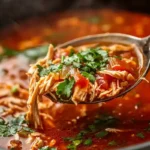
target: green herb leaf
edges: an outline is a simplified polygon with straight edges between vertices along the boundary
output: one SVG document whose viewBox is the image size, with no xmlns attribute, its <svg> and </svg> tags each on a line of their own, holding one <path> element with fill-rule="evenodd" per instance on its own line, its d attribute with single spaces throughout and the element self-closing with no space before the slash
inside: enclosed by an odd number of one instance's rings
<svg viewBox="0 0 150 150">
<path fill-rule="evenodd" d="M 70 142 L 74 140 L 75 139 L 71 137 L 68 137 L 64 138 L 64 141 L 70 141 Z"/>
<path fill-rule="evenodd" d="M 75 138 L 78 139 L 82 139 L 84 135 L 88 134 L 90 132 L 87 130 L 83 130 L 79 132 Z"/>
<path fill-rule="evenodd" d="M 0 56 L 0 60 L 7 57 L 10 57 L 18 55 L 20 52 L 14 50 L 6 47 L 2 47 L 3 52 L 2 53 Z"/>
<path fill-rule="evenodd" d="M 116 146 L 117 144 L 117 142 L 113 140 L 114 141 L 110 141 L 108 144 L 108 146 Z"/>
<path fill-rule="evenodd" d="M 122 57 L 118 55 L 114 55 L 116 56 L 112 56 L 120 60 L 122 60 Z"/>
<path fill-rule="evenodd" d="M 39 150 L 57 150 L 57 148 L 53 147 L 45 146 L 38 149 Z"/>
<path fill-rule="evenodd" d="M 11 93 L 14 94 L 18 92 L 19 85 L 18 87 L 18 85 L 14 85 L 11 89 Z"/>
<path fill-rule="evenodd" d="M 146 138 L 145 137 L 145 135 L 141 132 L 139 133 L 137 133 L 136 136 L 142 139 Z"/>
<path fill-rule="evenodd" d="M 76 147 L 77 146 L 82 143 L 82 140 L 74 140 L 73 143 Z"/>
<path fill-rule="evenodd" d="M 37 65 L 40 78 L 41 77 L 46 76 L 52 72 L 56 72 L 62 69 L 63 65 L 61 64 L 54 64 L 56 65 L 52 64 L 47 68 L 45 68 L 39 65 Z"/>
<path fill-rule="evenodd" d="M 98 138 L 103 138 L 107 136 L 108 134 L 108 132 L 106 131 L 101 131 L 97 133 L 94 135 Z"/>
<path fill-rule="evenodd" d="M 86 140 L 85 140 L 83 144 L 87 146 L 93 145 L 92 144 L 92 139 L 90 138 Z"/>
<path fill-rule="evenodd" d="M 96 127 L 93 123 L 92 125 L 89 125 L 88 128 L 92 131 L 94 131 L 92 132 L 96 131 Z"/>
<path fill-rule="evenodd" d="M 83 139 L 87 139 L 85 138 L 89 136 L 88 135 L 92 136 L 90 135 L 95 134 L 98 138 L 102 138 L 108 135 L 108 132 L 106 131 L 102 131 L 103 129 L 107 127 L 111 127 L 115 125 L 116 124 L 118 120 L 112 116 L 106 115 L 101 116 L 100 118 L 96 118 L 93 124 L 89 125 L 86 129 L 79 132 L 76 136 L 72 137 L 65 138 L 64 140 L 71 142 L 67 147 L 68 149 L 72 150 L 76 150 L 77 146 L 74 145 L 73 141 L 80 140 L 78 141 L 83 141 L 79 144 L 83 143 L 85 145 L 87 144 L 88 145 L 92 144 L 92 139 L 88 138 L 90 139 L 85 140 Z M 102 130 L 99 132 L 97 131 Z M 96 133 L 97 132 L 99 133 Z M 110 144 L 111 146 L 111 143 Z"/>
<path fill-rule="evenodd" d="M 41 57 L 44 57 L 46 54 L 48 50 L 48 45 L 44 45 L 44 46 L 37 47 L 28 49 L 20 53 L 22 55 L 26 57 L 31 60 L 36 60 Z"/>
<path fill-rule="evenodd" d="M 73 77 L 70 79 L 66 79 L 58 85 L 56 93 L 58 96 L 69 98 L 72 92 L 72 89 L 74 85 L 75 81 Z"/>
<path fill-rule="evenodd" d="M 91 74 L 91 72 L 95 72 L 97 69 L 101 70 L 101 68 L 105 68 L 107 64 L 108 60 L 108 55 L 107 51 L 103 50 L 98 47 L 96 48 L 87 48 L 87 50 L 83 51 L 79 52 L 81 53 L 74 54 L 69 57 L 68 56 L 63 59 L 62 64 L 67 65 L 73 65 L 73 67 L 79 68 L 80 71 L 84 71 Z M 92 80 L 93 82 L 93 78 L 92 76 Z"/>
<path fill-rule="evenodd" d="M 46 45 L 42 46 L 33 48 L 27 49 L 24 51 L 18 51 L 10 48 L 4 47 L 3 48 L 3 52 L 0 56 L 0 60 L 2 60 L 4 58 L 11 57 L 19 55 L 23 56 L 29 59 L 30 60 L 36 60 L 41 57 L 45 56 L 48 50 L 48 45 Z"/>
<path fill-rule="evenodd" d="M 148 127 L 144 129 L 145 131 L 150 132 L 150 127 Z"/>
<path fill-rule="evenodd" d="M 94 83 L 95 82 L 95 78 L 94 75 L 91 74 L 83 71 L 81 73 L 84 77 L 88 78 L 90 82 Z"/>
<path fill-rule="evenodd" d="M 71 48 L 69 56 L 73 56 L 74 53 L 75 55 L 75 51 L 72 49 Z"/>
<path fill-rule="evenodd" d="M 5 120 L 1 118 L 0 119 L 0 125 L 4 125 L 5 124 Z"/>
<path fill-rule="evenodd" d="M 0 136 L 5 137 L 11 136 L 17 133 L 18 132 L 22 132 L 20 131 L 26 130 L 26 132 L 27 134 L 33 132 L 33 130 L 27 127 L 26 120 L 25 122 L 24 116 L 20 115 L 22 116 L 13 119 L 8 122 L 6 122 L 2 119 L 0 119 Z"/>
<path fill-rule="evenodd" d="M 67 149 L 74 150 L 76 150 L 78 146 L 82 143 L 82 140 L 73 140 L 72 143 L 67 146 Z"/>
<path fill-rule="evenodd" d="M 20 116 L 15 118 L 10 121 L 10 124 L 15 125 L 21 125 L 25 123 L 26 123 L 26 121 L 24 117 L 24 115 L 20 115 Z"/>
</svg>

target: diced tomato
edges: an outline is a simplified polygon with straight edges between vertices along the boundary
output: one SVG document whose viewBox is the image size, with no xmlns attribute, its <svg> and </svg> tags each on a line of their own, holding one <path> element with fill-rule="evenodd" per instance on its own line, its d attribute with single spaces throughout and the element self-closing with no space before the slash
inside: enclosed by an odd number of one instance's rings
<svg viewBox="0 0 150 150">
<path fill-rule="evenodd" d="M 88 86 L 89 82 L 89 80 L 79 73 L 77 73 L 76 75 L 75 73 L 74 79 L 75 77 L 76 85 L 77 85 L 81 87 L 82 88 L 84 88 Z"/>
<path fill-rule="evenodd" d="M 103 89 L 108 89 L 111 81 L 113 80 L 113 77 L 112 77 L 108 75 L 103 75 L 99 76 L 98 74 L 97 78 L 97 82 L 99 86 Z"/>
</svg>

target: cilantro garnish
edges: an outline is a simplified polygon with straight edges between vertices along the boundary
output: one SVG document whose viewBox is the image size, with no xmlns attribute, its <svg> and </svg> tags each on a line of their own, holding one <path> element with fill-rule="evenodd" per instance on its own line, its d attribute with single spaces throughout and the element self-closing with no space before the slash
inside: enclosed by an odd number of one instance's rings
<svg viewBox="0 0 150 150">
<path fill-rule="evenodd" d="M 92 138 L 88 138 L 86 137 L 90 137 L 88 136 L 93 137 L 92 135 L 94 134 L 96 138 L 104 138 L 109 135 L 107 131 L 104 130 L 104 128 L 110 127 L 114 126 L 114 125 L 117 121 L 117 119 L 111 116 L 106 116 L 106 115 L 99 118 L 96 118 L 92 124 L 88 125 L 88 127 L 84 130 L 80 131 L 76 136 L 72 137 L 68 137 L 64 138 L 64 140 L 70 142 L 70 143 L 67 147 L 67 149 L 72 150 L 76 150 L 78 146 L 82 144 L 88 146 L 92 145 L 93 143 L 93 142 Z M 111 141 L 109 145 L 110 145 L 110 146 L 114 144 L 115 143 Z"/>
<path fill-rule="evenodd" d="M 53 147 L 45 146 L 38 149 L 39 150 L 57 150 L 57 148 Z"/>
<path fill-rule="evenodd" d="M 137 133 L 136 136 L 142 139 L 146 138 L 145 137 L 145 135 L 141 132 L 139 133 Z"/>
<path fill-rule="evenodd" d="M 37 59 L 45 56 L 48 50 L 48 46 L 50 45 L 44 45 L 42 46 L 41 46 L 33 48 L 28 49 L 20 53 L 20 55 L 22 55 L 29 59 L 30 60 L 37 60 Z"/>
<path fill-rule="evenodd" d="M 94 73 L 95 74 L 97 70 L 101 70 L 105 69 L 108 62 L 108 55 L 107 51 L 100 49 L 102 48 L 96 47 L 98 48 L 87 48 L 87 50 L 79 52 L 80 53 L 75 53 L 73 49 L 71 49 L 69 56 L 62 56 L 61 59 L 61 63 L 57 64 L 53 64 L 51 63 L 49 67 L 45 68 L 39 65 L 37 65 L 39 74 L 39 76 L 45 76 L 52 72 L 56 72 L 60 71 L 63 67 L 64 66 L 71 66 L 75 68 L 78 68 L 82 75 L 86 77 L 90 82 L 94 83 L 95 79 Z"/>
<path fill-rule="evenodd" d="M 108 134 L 108 132 L 106 131 L 101 131 L 97 133 L 94 135 L 98 138 L 103 138 L 107 136 Z"/>
<path fill-rule="evenodd" d="M 57 95 L 65 98 L 69 98 L 72 92 L 72 89 L 74 85 L 75 81 L 73 77 L 69 79 L 66 79 L 58 85 L 56 93 Z"/>
<path fill-rule="evenodd" d="M 15 56 L 19 54 L 20 52 L 14 50 L 6 47 L 2 47 L 2 51 L 3 50 L 1 54 L 0 55 L 0 60 L 2 60 L 4 58 Z"/>
<path fill-rule="evenodd" d="M 54 64 L 56 65 L 52 64 L 47 68 L 45 68 L 39 65 L 37 65 L 39 74 L 40 78 L 41 77 L 45 76 L 52 72 L 56 72 L 62 69 L 62 64 Z"/>
<path fill-rule="evenodd" d="M 116 56 L 112 56 L 115 57 L 117 59 L 122 60 L 122 57 L 118 55 L 114 55 Z"/>
<path fill-rule="evenodd" d="M 91 74 L 83 71 L 80 73 L 85 77 L 89 79 L 89 82 L 90 80 L 93 84 L 95 80 L 95 79 L 94 75 Z"/>
<path fill-rule="evenodd" d="M 11 89 L 11 93 L 14 94 L 18 92 L 19 85 L 14 85 Z"/>
<path fill-rule="evenodd" d="M 71 55 L 75 54 L 75 51 L 72 49 L 71 48 L 69 56 L 73 56 Z"/>
<path fill-rule="evenodd" d="M 98 47 L 96 48 L 87 48 L 87 50 L 80 52 L 76 54 L 74 54 L 70 56 L 64 57 L 61 62 L 62 64 L 67 66 L 72 65 L 74 67 L 79 69 L 83 75 L 87 78 L 92 82 L 96 81 L 95 80 L 95 78 L 93 74 L 98 70 L 101 70 L 105 68 L 108 62 L 108 55 L 107 51 L 103 50 Z"/>
<path fill-rule="evenodd" d="M 13 49 L 5 47 L 2 47 L 3 52 L 2 53 L 0 56 L 0 60 L 3 60 L 1 59 L 6 58 L 21 55 L 19 56 L 23 56 L 30 60 L 36 60 L 41 57 L 45 56 L 48 50 L 48 45 L 43 45 L 45 46 L 42 46 L 34 48 L 27 49 L 24 51 L 20 51 Z"/>
<path fill-rule="evenodd" d="M 92 144 L 92 139 L 90 138 L 86 140 L 85 140 L 83 144 L 87 146 L 93 145 Z"/>
<path fill-rule="evenodd" d="M 149 126 L 143 130 L 146 130 L 144 131 L 150 132 L 150 126 Z"/>
<path fill-rule="evenodd" d="M 110 141 L 108 144 L 108 146 L 116 146 L 117 144 L 117 142 L 113 140 L 114 141 Z"/>
<path fill-rule="evenodd" d="M 18 132 L 23 132 L 27 134 L 33 132 L 33 130 L 29 128 L 28 127 L 26 121 L 25 122 L 24 115 L 23 117 L 22 115 L 18 117 L 13 119 L 8 122 L 7 122 L 1 118 L 0 119 L 0 136 L 4 137 L 8 137 L 13 135 L 17 133 Z"/>
<path fill-rule="evenodd" d="M 65 67 L 70 66 L 78 69 L 82 75 L 88 79 L 91 83 L 93 83 L 95 82 L 95 78 L 94 74 L 95 74 L 97 70 L 101 70 L 105 68 L 108 62 L 108 55 L 107 51 L 100 49 L 102 48 L 97 47 L 95 48 L 87 48 L 87 50 L 76 53 L 72 49 L 69 56 L 62 56 L 61 58 L 61 62 L 58 64 L 53 64 L 51 61 L 49 67 L 45 68 L 39 65 L 37 65 L 38 71 L 40 77 L 46 76 L 52 72 L 57 72 L 62 70 L 64 66 Z M 73 86 L 75 82 L 74 78 L 70 78 L 72 79 L 66 79 L 58 85 L 56 93 L 60 98 L 69 98 L 71 94 Z"/>
<path fill-rule="evenodd" d="M 92 124 L 88 126 L 89 130 L 94 131 L 96 131 L 96 127 L 95 124 Z"/>
</svg>

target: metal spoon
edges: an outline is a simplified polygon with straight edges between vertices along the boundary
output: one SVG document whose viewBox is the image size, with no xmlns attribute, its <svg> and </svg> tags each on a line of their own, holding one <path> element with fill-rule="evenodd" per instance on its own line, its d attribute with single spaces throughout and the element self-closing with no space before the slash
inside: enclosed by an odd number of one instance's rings
<svg viewBox="0 0 150 150">
<path fill-rule="evenodd" d="M 91 102 L 90 101 L 86 102 L 80 102 L 80 104 L 93 104 L 103 102 L 105 102 L 113 99 L 124 95 L 130 91 L 134 88 L 141 82 L 143 76 L 144 77 L 146 75 L 149 69 L 150 63 L 150 36 L 144 38 L 140 38 L 133 36 L 125 34 L 115 33 L 108 33 L 104 34 L 101 34 L 91 35 L 75 39 L 65 43 L 57 46 L 55 49 L 64 48 L 70 45 L 73 46 L 79 46 L 85 44 L 96 43 L 100 42 L 105 43 L 105 42 L 123 44 L 135 44 L 136 48 L 135 47 L 135 51 L 138 57 L 139 65 L 141 69 L 140 70 L 141 73 L 140 76 L 134 84 L 130 87 L 123 91 L 117 95 L 110 97 L 102 99 L 98 99 Z M 54 102 L 58 102 L 56 99 L 57 97 L 54 99 L 54 97 L 49 94 L 45 95 Z M 67 100 L 59 100 L 59 102 L 63 103 L 73 103 L 71 100 L 71 99 Z"/>
</svg>

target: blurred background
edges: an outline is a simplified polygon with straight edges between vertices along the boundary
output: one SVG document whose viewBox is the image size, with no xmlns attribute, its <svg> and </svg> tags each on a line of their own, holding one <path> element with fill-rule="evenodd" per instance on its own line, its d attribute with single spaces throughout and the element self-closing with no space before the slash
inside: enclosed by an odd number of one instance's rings
<svg viewBox="0 0 150 150">
<path fill-rule="evenodd" d="M 17 20 L 23 19 L 29 17 L 29 16 L 33 16 L 42 15 L 42 13 L 50 12 L 63 11 L 75 9 L 92 9 L 103 8 L 120 9 L 145 13 L 150 13 L 150 1 L 148 0 L 0 0 L 0 26 L 2 26 L 6 24 L 7 23 L 11 23 Z"/>
</svg>

